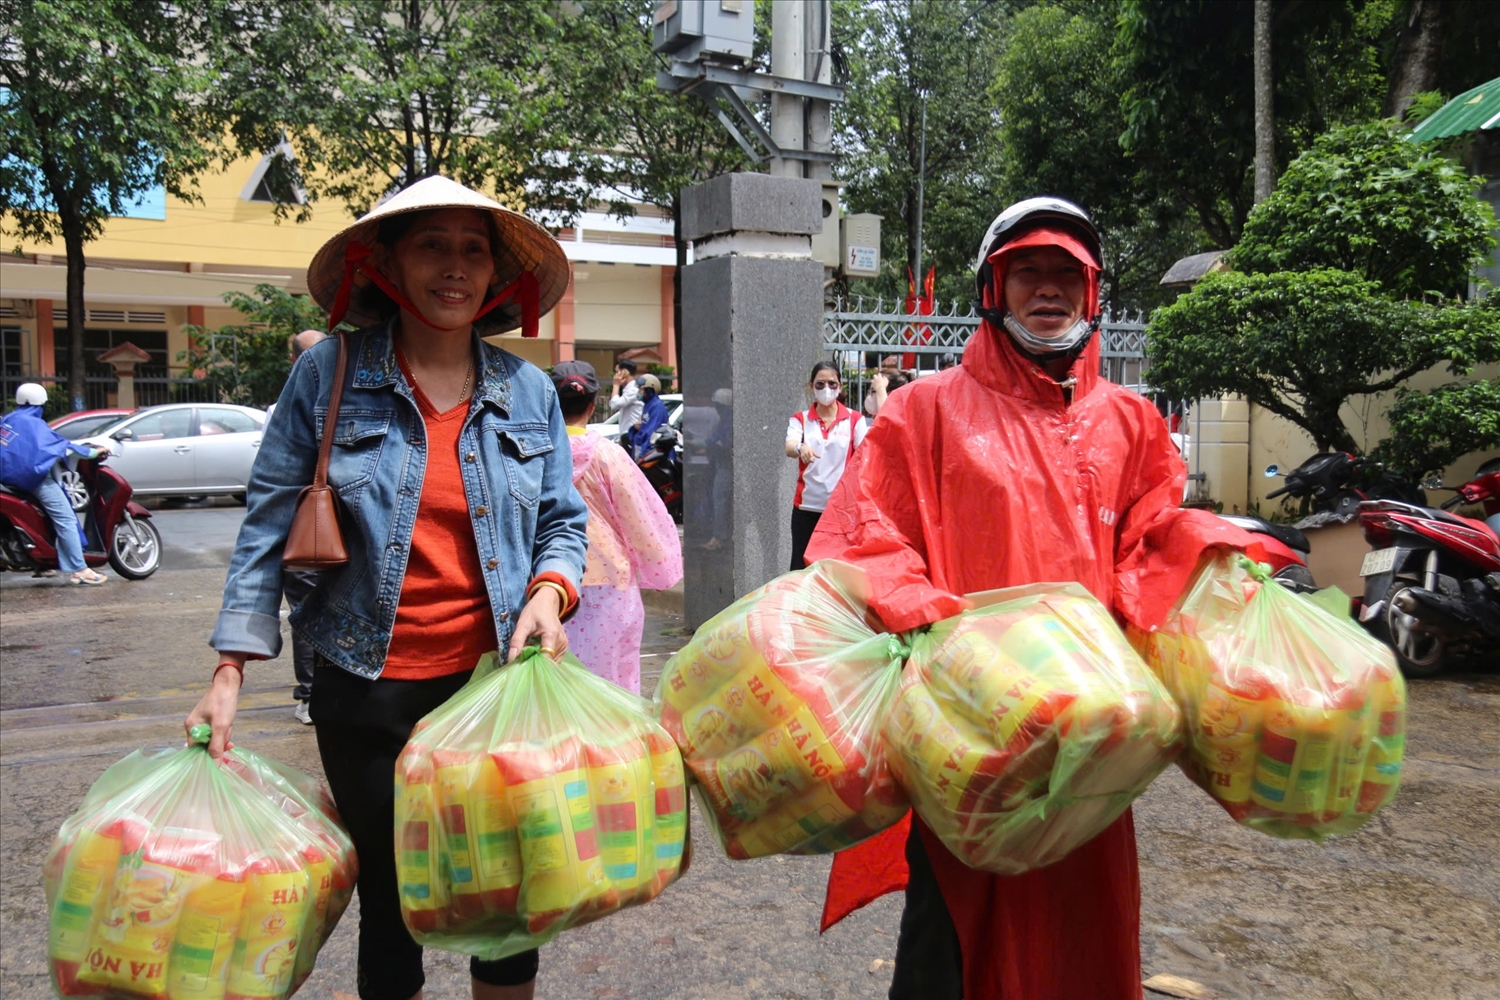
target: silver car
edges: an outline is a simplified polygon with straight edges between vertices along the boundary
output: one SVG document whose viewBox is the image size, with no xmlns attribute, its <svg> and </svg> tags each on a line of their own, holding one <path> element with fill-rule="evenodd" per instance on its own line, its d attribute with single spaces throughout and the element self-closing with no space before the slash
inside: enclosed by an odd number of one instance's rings
<svg viewBox="0 0 1500 1000">
<path fill-rule="evenodd" d="M 185 403 L 148 407 L 107 427 L 85 440 L 89 444 L 107 448 L 112 454 L 108 464 L 129 482 L 137 495 L 174 496 L 243 495 L 259 447 L 267 414 L 262 410 L 238 405 Z"/>
</svg>

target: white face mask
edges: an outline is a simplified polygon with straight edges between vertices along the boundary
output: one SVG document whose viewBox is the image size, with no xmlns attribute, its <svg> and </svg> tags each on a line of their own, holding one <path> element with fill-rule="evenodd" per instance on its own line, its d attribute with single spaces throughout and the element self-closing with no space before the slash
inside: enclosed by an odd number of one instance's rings
<svg viewBox="0 0 1500 1000">
<path fill-rule="evenodd" d="M 1071 351 L 1087 339 L 1094 329 L 1090 320 L 1081 318 L 1064 331 L 1053 337 L 1040 336 L 1027 329 L 1013 314 L 1006 312 L 1002 325 L 1022 349 L 1036 355 L 1064 354 Z"/>
<path fill-rule="evenodd" d="M 816 400 L 818 404 L 826 406 L 834 403 L 838 397 L 838 388 L 829 388 L 815 389 L 814 394 Z"/>
</svg>

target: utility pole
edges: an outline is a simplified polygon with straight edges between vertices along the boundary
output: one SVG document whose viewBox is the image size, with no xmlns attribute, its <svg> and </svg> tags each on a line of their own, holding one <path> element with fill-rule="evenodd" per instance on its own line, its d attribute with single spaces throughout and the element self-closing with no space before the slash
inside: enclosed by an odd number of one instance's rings
<svg viewBox="0 0 1500 1000">
<path fill-rule="evenodd" d="M 805 80 L 827 85 L 832 83 L 831 32 L 831 0 L 816 0 L 804 6 L 804 48 Z M 815 152 L 832 153 L 831 102 L 809 97 L 805 102 L 805 116 L 806 124 L 804 149 Z M 822 180 L 832 180 L 831 162 L 806 161 L 806 177 Z"/>
<path fill-rule="evenodd" d="M 1272 67 L 1272 33 L 1271 0 L 1255 0 L 1254 6 L 1253 53 L 1254 57 L 1255 165 L 1254 200 L 1257 204 L 1269 197 L 1274 189 L 1276 178 L 1274 151 L 1274 85 Z"/>
<path fill-rule="evenodd" d="M 771 68 L 772 76 L 805 81 L 807 66 L 805 14 L 808 6 L 798 0 L 780 0 L 772 6 Z M 788 151 L 804 149 L 806 126 L 803 98 L 790 93 L 771 93 L 771 136 L 778 149 Z M 774 176 L 804 177 L 803 162 L 789 157 L 775 156 L 771 159 L 769 172 Z"/>
<path fill-rule="evenodd" d="M 915 269 L 913 277 L 916 289 L 916 297 L 918 304 L 915 308 L 920 312 L 919 306 L 923 284 L 922 256 L 923 238 L 923 224 L 925 189 L 925 164 L 927 96 L 924 92 L 921 103 L 921 116 L 918 178 L 917 176 L 918 196 L 915 217 Z"/>
</svg>

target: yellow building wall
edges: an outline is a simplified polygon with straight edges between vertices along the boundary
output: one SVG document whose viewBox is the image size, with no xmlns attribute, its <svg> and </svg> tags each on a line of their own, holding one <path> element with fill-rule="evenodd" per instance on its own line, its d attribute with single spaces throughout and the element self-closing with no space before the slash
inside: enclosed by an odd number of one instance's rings
<svg viewBox="0 0 1500 1000">
<path fill-rule="evenodd" d="M 575 343 L 617 347 L 653 346 L 660 343 L 662 336 L 661 281 L 658 268 L 621 264 L 577 263 L 575 267 Z"/>
<path fill-rule="evenodd" d="M 1268 502 L 1264 495 L 1280 487 L 1282 480 L 1264 478 L 1263 471 L 1269 464 L 1277 464 L 1283 472 L 1294 468 L 1318 450 L 1310 436 L 1300 428 L 1253 403 L 1250 407 L 1249 462 L 1250 497 L 1252 504 L 1259 502 L 1262 513 L 1268 513 L 1280 506 L 1280 499 Z M 1395 398 L 1394 392 L 1374 395 L 1345 406 L 1341 412 L 1345 423 L 1362 451 L 1368 452 L 1389 434 L 1389 423 L 1384 414 Z M 1441 480 L 1450 487 L 1466 482 L 1482 462 L 1500 455 L 1500 450 L 1471 453 L 1443 471 Z M 1425 390 L 1456 379 L 1443 364 L 1411 378 L 1407 384 L 1413 389 Z M 1479 366 L 1468 378 L 1475 381 L 1500 376 L 1500 365 Z M 1440 503 L 1451 495 L 1433 490 L 1430 500 Z"/>
</svg>

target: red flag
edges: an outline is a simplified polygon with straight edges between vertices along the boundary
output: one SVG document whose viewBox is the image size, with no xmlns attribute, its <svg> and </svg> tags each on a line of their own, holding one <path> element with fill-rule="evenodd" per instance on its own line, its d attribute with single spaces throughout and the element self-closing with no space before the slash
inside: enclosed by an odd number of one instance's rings
<svg viewBox="0 0 1500 1000">
<path fill-rule="evenodd" d="M 917 293 L 915 279 L 910 267 L 908 267 L 908 295 L 905 302 L 906 315 L 923 316 L 932 315 L 934 311 L 934 302 L 935 264 L 929 268 L 923 283 L 923 295 L 919 297 Z M 918 326 L 908 327 L 904 332 L 904 341 L 909 344 L 928 344 L 931 338 L 931 327 L 925 323 Z M 915 367 L 915 353 L 907 352 L 902 355 L 902 367 L 908 369 Z"/>
</svg>

